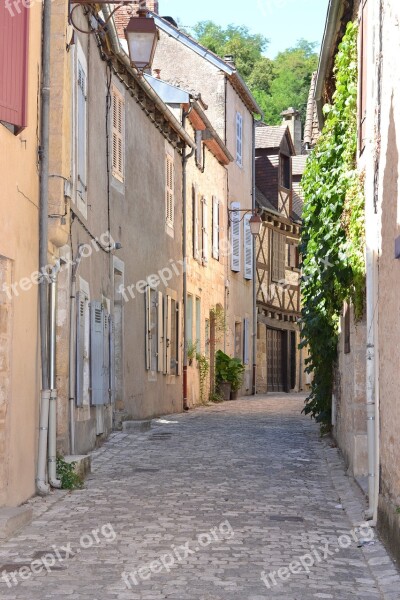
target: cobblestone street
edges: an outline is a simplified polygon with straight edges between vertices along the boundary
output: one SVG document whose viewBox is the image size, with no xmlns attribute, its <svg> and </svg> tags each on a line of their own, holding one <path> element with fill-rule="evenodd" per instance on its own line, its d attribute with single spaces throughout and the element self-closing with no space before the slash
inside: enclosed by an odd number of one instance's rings
<svg viewBox="0 0 400 600">
<path fill-rule="evenodd" d="M 400 599 L 400 579 L 397 571 L 378 539 L 362 547 L 358 540 L 369 537 L 368 529 L 357 531 L 365 506 L 361 491 L 347 478 L 337 450 L 319 438 L 318 425 L 300 414 L 304 397 L 283 394 L 222 404 L 159 420 L 145 433 L 115 433 L 93 456 L 92 472 L 83 490 L 71 493 L 55 492 L 51 498 L 31 500 L 35 515 L 33 523 L 0 547 L 0 596 L 1 600 L 62 598 L 86 600 L 258 600 L 279 598 L 285 600 L 338 599 Z"/>
</svg>

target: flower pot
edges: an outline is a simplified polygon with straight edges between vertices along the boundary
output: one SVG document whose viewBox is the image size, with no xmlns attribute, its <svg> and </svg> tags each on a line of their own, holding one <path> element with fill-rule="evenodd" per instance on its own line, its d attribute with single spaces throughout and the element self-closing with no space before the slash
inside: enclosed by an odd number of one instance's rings
<svg viewBox="0 0 400 600">
<path fill-rule="evenodd" d="M 233 391 L 232 389 L 230 395 L 230 400 L 236 400 L 238 399 L 239 391 L 237 390 Z"/>
<path fill-rule="evenodd" d="M 218 386 L 219 391 L 224 400 L 226 401 L 230 400 L 231 390 L 231 383 L 229 382 L 220 382 Z"/>
</svg>

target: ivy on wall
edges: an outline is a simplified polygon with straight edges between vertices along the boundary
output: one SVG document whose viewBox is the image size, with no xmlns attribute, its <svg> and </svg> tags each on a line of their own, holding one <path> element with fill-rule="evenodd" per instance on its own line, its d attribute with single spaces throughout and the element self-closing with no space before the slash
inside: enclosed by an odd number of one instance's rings
<svg viewBox="0 0 400 600">
<path fill-rule="evenodd" d="M 303 259 L 302 270 L 302 346 L 310 348 L 306 371 L 314 375 L 310 394 L 306 400 L 305 413 L 310 414 L 327 429 L 330 425 L 334 367 L 337 358 L 338 326 L 344 300 L 352 299 L 356 318 L 361 319 L 364 308 L 365 284 L 365 234 L 363 180 L 356 169 L 357 137 L 357 91 L 358 87 L 357 46 L 358 28 L 356 23 L 349 23 L 335 59 L 335 72 L 336 88 L 331 105 L 324 106 L 325 125 L 314 151 L 309 157 L 302 183 L 305 198 L 302 237 L 300 247 Z"/>
</svg>

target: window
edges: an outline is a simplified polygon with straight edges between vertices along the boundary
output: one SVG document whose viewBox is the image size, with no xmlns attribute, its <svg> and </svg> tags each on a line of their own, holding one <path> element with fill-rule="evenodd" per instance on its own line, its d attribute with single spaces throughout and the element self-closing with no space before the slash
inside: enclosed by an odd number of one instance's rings
<svg viewBox="0 0 400 600">
<path fill-rule="evenodd" d="M 174 161 L 171 155 L 167 154 L 166 157 L 166 222 L 168 226 L 173 227 L 174 225 Z"/>
<path fill-rule="evenodd" d="M 277 282 L 281 281 L 285 279 L 286 247 L 286 241 L 285 236 L 274 230 L 272 233 L 272 255 L 271 259 L 272 265 L 272 281 Z"/>
<path fill-rule="evenodd" d="M 235 272 L 240 272 L 241 266 L 240 253 L 241 255 L 241 228 L 240 223 L 241 219 L 239 209 L 240 211 L 240 203 L 234 201 L 231 205 L 231 210 L 234 212 L 230 212 L 231 217 L 231 270 Z"/>
<path fill-rule="evenodd" d="M 0 9 L 0 121 L 7 125 L 13 134 L 18 134 L 27 124 L 27 97 L 28 75 L 28 40 L 30 7 L 28 3 L 23 4 L 0 2 Z"/>
<path fill-rule="evenodd" d="M 242 337 L 242 323 L 240 322 L 236 322 L 235 325 L 235 341 L 234 356 L 235 358 L 239 358 L 241 361 L 243 358 Z"/>
<path fill-rule="evenodd" d="M 181 333 L 181 310 L 179 302 L 167 295 L 164 298 L 164 334 L 165 346 L 164 351 L 165 363 L 164 373 L 168 375 L 181 375 L 181 345 L 180 341 L 182 336 Z"/>
<path fill-rule="evenodd" d="M 287 266 L 291 268 L 298 268 L 299 262 L 299 255 L 298 246 L 293 243 L 287 243 Z"/>
<path fill-rule="evenodd" d="M 214 259 L 219 260 L 220 233 L 219 205 L 218 199 L 215 197 L 213 197 L 212 214 L 212 255 Z"/>
<path fill-rule="evenodd" d="M 201 352 L 201 302 L 200 298 L 196 297 L 196 338 L 197 352 Z"/>
<path fill-rule="evenodd" d="M 361 22 L 360 27 L 361 35 L 360 66 L 359 101 L 359 152 L 362 153 L 365 147 L 366 133 L 366 119 L 367 97 L 367 71 L 368 59 L 367 55 L 368 51 L 368 44 L 367 29 L 368 25 L 367 16 L 367 0 L 362 0 L 361 7 Z"/>
<path fill-rule="evenodd" d="M 77 46 L 77 65 L 76 78 L 77 93 L 76 110 L 76 175 L 77 179 L 76 184 L 77 206 L 81 213 L 86 217 L 87 215 L 87 67 L 86 58 L 79 43 Z"/>
<path fill-rule="evenodd" d="M 193 248 L 193 257 L 198 261 L 200 257 L 199 248 L 199 225 L 198 202 L 198 196 L 197 187 L 193 185 L 192 190 L 192 206 L 193 222 L 192 226 Z"/>
<path fill-rule="evenodd" d="M 347 302 L 344 303 L 343 316 L 344 350 L 345 355 L 351 353 L 351 346 L 350 315 L 351 315 L 350 310 L 350 304 Z"/>
<path fill-rule="evenodd" d="M 208 205 L 207 200 L 204 196 L 202 199 L 202 260 L 203 264 L 207 264 L 209 257 L 209 250 L 208 246 L 209 244 L 208 221 Z"/>
<path fill-rule="evenodd" d="M 284 155 L 280 155 L 280 174 L 281 186 L 289 190 L 291 189 L 291 161 L 290 157 Z"/>
<path fill-rule="evenodd" d="M 245 261 L 244 274 L 245 279 L 252 280 L 253 276 L 253 237 L 251 233 L 250 224 L 251 214 L 246 214 L 244 220 L 244 257 Z"/>
<path fill-rule="evenodd" d="M 237 164 L 241 167 L 243 166 L 243 118 L 239 111 L 236 115 L 236 160 Z"/>
<path fill-rule="evenodd" d="M 163 323 L 162 316 L 162 293 L 155 290 L 150 287 L 147 287 L 146 292 L 146 369 L 153 372 L 160 371 L 161 364 L 159 364 L 159 358 L 162 341 L 162 327 Z M 159 309 L 161 306 L 161 314 Z"/>
<path fill-rule="evenodd" d="M 187 329 L 186 333 L 186 337 L 188 345 L 193 343 L 193 296 L 189 294 L 187 296 L 186 319 L 186 325 Z"/>
<path fill-rule="evenodd" d="M 124 154 L 125 150 L 124 135 L 125 120 L 124 98 L 118 89 L 113 86 L 112 91 L 112 175 L 121 182 L 124 182 L 124 167 L 125 159 Z"/>
</svg>

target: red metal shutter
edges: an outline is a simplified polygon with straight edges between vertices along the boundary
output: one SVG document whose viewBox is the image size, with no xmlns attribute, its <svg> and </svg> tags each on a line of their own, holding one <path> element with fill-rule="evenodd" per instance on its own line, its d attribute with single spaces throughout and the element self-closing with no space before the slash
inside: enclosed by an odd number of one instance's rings
<svg viewBox="0 0 400 600">
<path fill-rule="evenodd" d="M 0 2 L 0 121 L 4 121 L 20 128 L 25 127 L 27 123 L 27 77 L 28 53 L 29 10 L 21 4 L 11 5 L 7 8 L 5 2 Z"/>
</svg>

